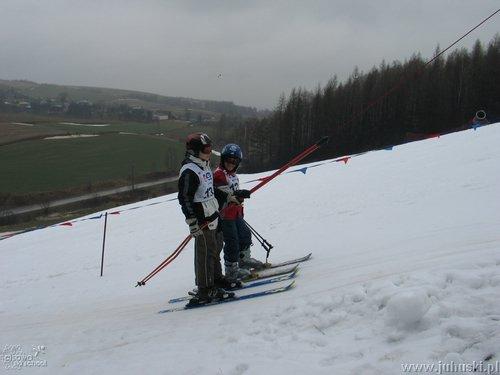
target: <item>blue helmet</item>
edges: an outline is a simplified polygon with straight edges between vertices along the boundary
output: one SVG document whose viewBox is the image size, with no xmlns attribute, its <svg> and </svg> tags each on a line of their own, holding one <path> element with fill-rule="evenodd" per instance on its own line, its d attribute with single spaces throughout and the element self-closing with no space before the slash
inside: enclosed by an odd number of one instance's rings
<svg viewBox="0 0 500 375">
<path fill-rule="evenodd" d="M 243 157 L 243 155 L 240 147 L 236 144 L 228 144 L 223 147 L 221 154 L 220 164 L 223 168 L 224 166 L 225 159 L 232 158 L 236 159 L 235 171 L 237 169 Z"/>
<path fill-rule="evenodd" d="M 223 148 L 221 152 L 221 157 L 224 158 L 235 158 L 240 160 L 238 161 L 242 161 L 243 155 L 240 147 L 236 144 L 228 144 L 223 147 Z"/>
</svg>

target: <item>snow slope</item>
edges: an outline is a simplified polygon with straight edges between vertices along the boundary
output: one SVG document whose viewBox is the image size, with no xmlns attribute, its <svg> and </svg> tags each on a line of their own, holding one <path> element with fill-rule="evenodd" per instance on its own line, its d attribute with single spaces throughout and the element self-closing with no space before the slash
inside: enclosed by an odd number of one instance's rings
<svg viewBox="0 0 500 375">
<path fill-rule="evenodd" d="M 53 374 L 107 373 L 146 374 L 402 374 L 402 364 L 472 363 L 493 356 L 484 366 L 493 364 L 500 358 L 500 124 L 397 147 L 392 151 L 373 152 L 351 159 L 349 163 L 326 163 L 302 173 L 284 174 L 257 192 L 246 204 L 246 219 L 275 246 L 270 261 L 281 261 L 313 251 L 313 258 L 302 266 L 293 291 L 258 299 L 169 314 L 155 313 L 168 306 L 167 299 L 181 295 L 193 286 L 193 252 L 191 243 L 176 261 L 141 289 L 133 286 L 167 256 L 188 233 L 177 202 L 170 195 L 128 207 L 160 202 L 109 217 L 104 277 L 99 277 L 103 221 L 97 220 L 82 221 L 71 227 L 58 226 L 28 233 L 0 241 L 0 342 L 4 356 L 0 367 L 3 371 L 14 344 L 23 354 L 32 354 L 34 345 L 44 363 L 38 368 L 23 368 L 22 372 Z M 263 260 L 265 253 L 257 243 L 253 248 L 253 255 Z M 241 176 L 244 182 L 267 174 Z"/>
</svg>

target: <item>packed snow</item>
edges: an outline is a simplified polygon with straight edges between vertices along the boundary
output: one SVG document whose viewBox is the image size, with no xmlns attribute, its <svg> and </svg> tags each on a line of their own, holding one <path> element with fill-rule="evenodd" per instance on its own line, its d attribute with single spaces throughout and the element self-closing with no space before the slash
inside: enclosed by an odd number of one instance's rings
<svg viewBox="0 0 500 375">
<path fill-rule="evenodd" d="M 76 134 L 72 135 L 58 136 L 45 137 L 44 140 L 55 140 L 64 139 L 83 138 L 96 137 L 99 135 L 85 134 Z"/>
<path fill-rule="evenodd" d="M 428 373 L 467 373 L 472 371 L 498 373 L 500 339 L 500 123 L 396 147 L 391 151 L 377 151 L 351 158 L 347 164 L 329 161 L 294 167 L 292 171 L 309 166 L 306 173 L 284 173 L 254 194 L 246 203 L 246 218 L 274 247 L 270 260 L 277 262 L 313 253 L 312 259 L 301 264 L 294 290 L 256 299 L 167 314 L 156 313 L 169 307 L 168 299 L 184 295 L 194 284 L 192 242 L 177 260 L 142 287 L 133 286 L 166 258 L 189 233 L 174 194 L 119 208 L 122 214 L 108 216 L 104 276 L 99 278 L 104 219 L 75 222 L 73 226 L 57 226 L 14 236 L 0 241 L 0 307 L 2 368 L 21 363 L 23 373 L 65 374 L 90 373 L 161 374 L 373 374 L 424 373 L 423 365 Z M 265 252 L 255 240 L 253 256 L 264 260 Z M 270 174 L 242 175 L 241 181 L 250 181 Z"/>
<path fill-rule="evenodd" d="M 67 125 L 83 126 L 94 127 L 106 127 L 111 125 L 109 124 L 90 124 L 86 123 L 86 124 L 70 122 L 61 122 L 58 124 Z"/>
</svg>

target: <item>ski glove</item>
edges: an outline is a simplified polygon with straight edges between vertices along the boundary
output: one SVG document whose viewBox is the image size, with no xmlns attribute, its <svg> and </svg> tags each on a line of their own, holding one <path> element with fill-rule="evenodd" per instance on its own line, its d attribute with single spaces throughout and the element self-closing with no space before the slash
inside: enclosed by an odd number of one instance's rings
<svg viewBox="0 0 500 375">
<path fill-rule="evenodd" d="M 188 218 L 190 219 L 186 219 L 186 222 L 189 226 L 190 234 L 195 237 L 196 237 L 202 234 L 203 233 L 200 227 L 196 218 Z"/>
<path fill-rule="evenodd" d="M 244 199 L 250 198 L 251 194 L 251 191 L 249 190 L 244 189 L 240 190 L 236 190 L 234 193 L 234 194 L 237 198 Z"/>
<path fill-rule="evenodd" d="M 241 202 L 236 195 L 232 194 L 228 194 L 227 198 L 227 202 L 239 205 Z"/>
</svg>

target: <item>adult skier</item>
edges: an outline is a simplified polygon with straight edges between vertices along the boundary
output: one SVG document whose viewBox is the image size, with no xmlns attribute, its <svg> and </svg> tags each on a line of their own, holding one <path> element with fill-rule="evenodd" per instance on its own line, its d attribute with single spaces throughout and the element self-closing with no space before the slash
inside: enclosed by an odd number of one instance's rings
<svg viewBox="0 0 500 375">
<path fill-rule="evenodd" d="M 225 275 L 228 280 L 233 281 L 239 280 L 250 275 L 250 269 L 260 269 L 264 268 L 264 263 L 252 258 L 250 248 L 252 244 L 251 233 L 243 220 L 244 212 L 242 204 L 245 198 L 250 198 L 250 190 L 239 190 L 239 179 L 236 172 L 243 157 L 241 149 L 237 144 L 227 144 L 221 151 L 220 166 L 214 171 L 214 185 L 217 191 L 221 191 L 227 194 L 233 195 L 238 199 L 239 203 L 232 201 L 228 203 L 223 202 L 221 216 L 221 224 L 224 241 L 224 253 Z"/>
<path fill-rule="evenodd" d="M 208 135 L 201 133 L 195 133 L 188 136 L 186 142 L 186 154 L 180 170 L 178 184 L 178 199 L 180 204 L 191 234 L 195 239 L 195 283 L 198 287 L 196 296 L 189 301 L 190 305 L 201 304 L 233 297 L 234 293 L 228 292 L 219 286 L 230 285 L 223 276 L 220 261 L 220 248 L 217 241 L 218 211 L 218 201 L 228 201 L 238 202 L 234 195 L 218 190 L 214 190 L 213 181 L 213 176 L 210 166 L 211 147 L 212 142 Z"/>
</svg>

